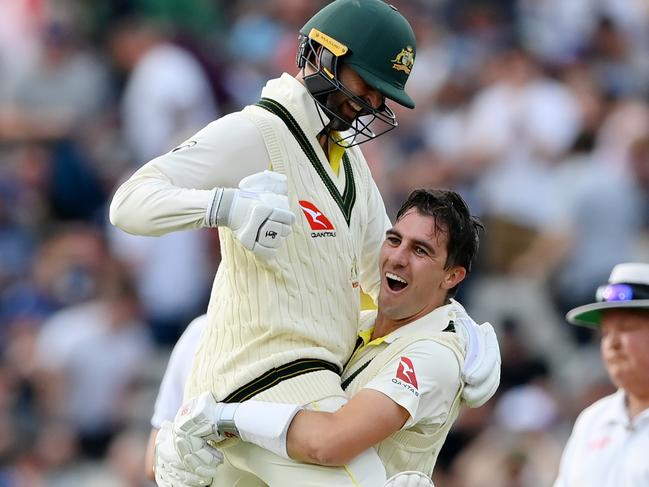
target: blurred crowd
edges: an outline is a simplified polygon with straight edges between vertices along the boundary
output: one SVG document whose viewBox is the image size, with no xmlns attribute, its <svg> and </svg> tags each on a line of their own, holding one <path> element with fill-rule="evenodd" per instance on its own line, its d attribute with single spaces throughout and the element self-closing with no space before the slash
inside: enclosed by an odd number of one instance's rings
<svg viewBox="0 0 649 487">
<path fill-rule="evenodd" d="M 216 231 L 180 232 L 157 238 L 133 237 L 109 226 L 107 206 L 117 184 L 148 160 L 178 145 L 211 120 L 257 100 L 264 83 L 284 71 L 294 74 L 298 30 L 325 0 L 113 0 L 105 3 L 76 0 L 0 0 L 0 487 L 86 486 L 145 487 L 143 459 L 153 402 L 171 347 L 189 321 L 204 311 L 219 255 Z M 562 317 L 570 307 L 589 302 L 616 262 L 649 260 L 649 4 L 643 0 L 392 0 L 412 23 L 417 36 L 417 59 L 408 87 L 418 107 L 411 111 L 395 106 L 400 127 L 363 147 L 391 216 L 411 189 L 425 185 L 459 190 L 486 224 L 479 261 L 460 298 L 475 319 L 495 324 L 503 355 L 502 385 L 497 396 L 484 407 L 463 413 L 442 451 L 434 478 L 439 487 L 541 487 L 551 485 L 571 423 L 582 408 L 612 390 L 599 359 L 597 334 L 570 327 Z"/>
</svg>

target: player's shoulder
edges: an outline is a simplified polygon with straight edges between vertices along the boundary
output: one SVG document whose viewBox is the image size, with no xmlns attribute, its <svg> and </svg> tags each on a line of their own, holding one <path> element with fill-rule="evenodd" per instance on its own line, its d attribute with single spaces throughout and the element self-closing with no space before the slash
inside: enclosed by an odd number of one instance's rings
<svg viewBox="0 0 649 487">
<path fill-rule="evenodd" d="M 184 355 L 193 356 L 193 354 L 198 345 L 201 336 L 208 323 L 208 315 L 203 314 L 190 322 L 174 347 L 174 353 L 177 355 Z"/>
<path fill-rule="evenodd" d="M 450 360 L 457 361 L 454 353 L 450 345 L 442 341 L 431 335 L 427 337 L 419 337 L 411 341 L 402 349 L 403 353 L 411 353 L 423 357 L 438 358 L 441 360 Z"/>
<path fill-rule="evenodd" d="M 620 390 L 594 402 L 594 403 L 587 407 L 578 415 L 575 426 L 585 427 L 589 428 L 596 423 L 607 422 L 616 418 L 624 416 L 624 392 Z"/>
<path fill-rule="evenodd" d="M 204 329 L 207 325 L 208 321 L 208 314 L 204 314 L 197 317 L 190 322 L 186 328 L 182 336 L 190 336 L 192 337 L 196 335 L 200 335 Z"/>
<path fill-rule="evenodd" d="M 412 363 L 416 365 L 419 374 L 425 375 L 431 380 L 438 383 L 444 383 L 449 382 L 455 385 L 455 376 L 459 377 L 460 371 L 460 364 L 456 355 L 448 345 L 433 338 L 421 338 L 410 342 L 400 350 L 399 356 L 408 358 Z"/>
<path fill-rule="evenodd" d="M 195 138 L 209 141 L 211 139 L 221 139 L 224 134 L 231 138 L 236 133 L 238 139 L 244 140 L 248 137 L 256 137 L 260 138 L 259 130 L 252 120 L 241 112 L 232 112 L 221 117 L 211 122 L 202 129 L 196 134 Z"/>
</svg>

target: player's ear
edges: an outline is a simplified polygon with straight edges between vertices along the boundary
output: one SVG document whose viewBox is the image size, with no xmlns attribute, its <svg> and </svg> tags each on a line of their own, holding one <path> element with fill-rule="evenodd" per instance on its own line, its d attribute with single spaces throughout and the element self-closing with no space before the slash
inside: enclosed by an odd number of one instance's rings
<svg viewBox="0 0 649 487">
<path fill-rule="evenodd" d="M 458 285 L 459 283 L 463 281 L 466 276 L 466 269 L 461 266 L 453 266 L 447 270 L 444 278 L 443 285 L 444 289 L 451 289 Z"/>
</svg>

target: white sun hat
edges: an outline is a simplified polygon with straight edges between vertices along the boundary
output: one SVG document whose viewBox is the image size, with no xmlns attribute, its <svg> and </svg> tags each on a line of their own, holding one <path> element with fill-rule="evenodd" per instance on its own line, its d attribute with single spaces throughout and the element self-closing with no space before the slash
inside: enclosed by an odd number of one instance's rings
<svg viewBox="0 0 649 487">
<path fill-rule="evenodd" d="M 615 266 L 611 273 L 608 284 L 599 287 L 596 294 L 597 302 L 577 307 L 569 311 L 566 316 L 567 320 L 572 324 L 596 328 L 600 325 L 603 310 L 625 308 L 640 308 L 649 309 L 649 263 L 623 263 Z"/>
</svg>

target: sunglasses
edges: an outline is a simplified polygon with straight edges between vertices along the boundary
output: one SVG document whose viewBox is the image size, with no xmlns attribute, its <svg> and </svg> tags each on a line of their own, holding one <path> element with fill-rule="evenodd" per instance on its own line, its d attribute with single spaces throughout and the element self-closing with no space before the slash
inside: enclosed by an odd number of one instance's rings
<svg viewBox="0 0 649 487">
<path fill-rule="evenodd" d="M 597 289 L 596 298 L 597 302 L 620 302 L 644 299 L 649 299 L 649 286 L 645 285 L 618 283 L 620 284 L 610 284 L 601 286 Z"/>
</svg>

